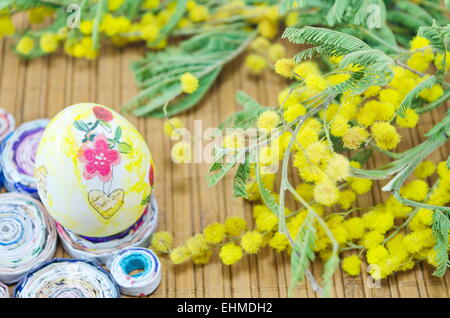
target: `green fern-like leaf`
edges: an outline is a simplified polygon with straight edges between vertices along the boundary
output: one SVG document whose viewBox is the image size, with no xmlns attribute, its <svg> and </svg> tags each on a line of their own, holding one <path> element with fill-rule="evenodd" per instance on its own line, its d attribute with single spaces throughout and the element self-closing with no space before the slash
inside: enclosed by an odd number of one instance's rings
<svg viewBox="0 0 450 318">
<path fill-rule="evenodd" d="M 447 213 L 439 210 L 435 210 L 433 214 L 432 225 L 433 234 L 436 240 L 436 243 L 434 248 L 437 254 L 436 259 L 437 265 L 435 270 L 436 271 L 432 274 L 439 277 L 443 277 L 445 273 L 447 268 L 450 264 L 448 256 L 448 243 L 450 227 L 450 221 L 448 217 Z"/>
<path fill-rule="evenodd" d="M 420 93 L 422 91 L 425 89 L 430 88 L 436 83 L 436 78 L 434 75 L 427 78 L 414 87 L 404 98 L 400 105 L 400 106 L 397 112 L 400 117 L 404 118 L 406 109 L 411 107 L 413 101 Z"/>
<path fill-rule="evenodd" d="M 314 247 L 315 247 L 316 231 L 309 216 L 303 223 L 292 247 L 291 262 L 291 285 L 290 292 L 292 293 L 293 289 L 300 283 L 304 281 L 305 275 L 306 270 L 311 262 L 315 260 Z"/>
<path fill-rule="evenodd" d="M 240 164 L 234 177 L 233 189 L 233 193 L 234 197 L 248 198 L 248 195 L 246 189 L 246 183 L 250 173 L 250 166 L 249 159 L 248 155 L 245 162 Z"/>
</svg>

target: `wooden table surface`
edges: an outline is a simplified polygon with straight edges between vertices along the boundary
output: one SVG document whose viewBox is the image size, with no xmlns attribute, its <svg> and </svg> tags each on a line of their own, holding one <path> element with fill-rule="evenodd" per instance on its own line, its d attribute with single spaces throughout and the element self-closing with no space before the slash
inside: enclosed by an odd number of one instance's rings
<svg viewBox="0 0 450 318">
<path fill-rule="evenodd" d="M 144 50 L 138 47 L 119 49 L 110 47 L 104 48 L 99 59 L 92 62 L 70 58 L 61 53 L 27 62 L 21 60 L 10 51 L 11 41 L 2 40 L 0 44 L 0 106 L 11 112 L 19 123 L 40 118 L 51 118 L 67 106 L 81 102 L 95 102 L 118 110 L 127 100 L 137 94 L 129 63 L 141 57 Z M 207 164 L 176 165 L 172 163 L 170 156 L 171 142 L 163 133 L 163 121 L 159 119 L 138 119 L 127 116 L 146 138 L 152 151 L 156 167 L 156 196 L 160 209 L 159 229 L 174 232 L 176 244 L 180 244 L 212 222 L 225 220 L 226 216 L 242 216 L 251 224 L 251 205 L 239 199 L 232 199 L 232 175 L 213 188 L 208 188 L 206 182 Z M 265 249 L 256 256 L 245 257 L 239 264 L 232 267 L 222 265 L 216 255 L 207 266 L 195 266 L 190 263 L 176 266 L 163 259 L 163 270 L 162 283 L 152 297 L 286 297 L 289 284 L 289 256 Z M 237 109 L 234 96 L 237 89 L 242 89 L 253 96 L 264 105 L 275 105 L 277 93 L 286 85 L 283 81 L 268 71 L 258 78 L 251 77 L 243 66 L 243 56 L 226 66 L 219 78 L 205 98 L 194 108 L 181 116 L 188 128 L 193 129 L 193 120 L 202 120 L 203 128 L 214 127 Z M 354 278 L 338 270 L 334 278 L 333 295 L 337 297 L 449 297 L 450 275 L 440 278 L 432 276 L 433 269 L 423 262 L 409 272 L 401 273 L 382 281 L 381 288 L 369 288 L 367 274 Z M 423 115 L 418 129 L 405 131 L 399 150 L 405 149 L 424 140 L 424 134 L 445 114 L 444 106 L 432 113 Z M 369 206 L 383 201 L 388 196 L 379 190 L 382 183 L 376 182 L 371 193 L 358 197 L 358 205 Z M 312 290 L 310 284 L 302 284 L 295 293 L 296 297 L 319 297 Z M 429 158 L 437 161 L 447 157 L 450 152 L 449 143 Z M 378 154 L 370 162 L 370 167 L 374 167 L 387 160 Z M 60 245 L 55 257 L 69 257 Z M 319 275 L 321 268 L 320 264 L 313 264 L 313 272 Z"/>
</svg>

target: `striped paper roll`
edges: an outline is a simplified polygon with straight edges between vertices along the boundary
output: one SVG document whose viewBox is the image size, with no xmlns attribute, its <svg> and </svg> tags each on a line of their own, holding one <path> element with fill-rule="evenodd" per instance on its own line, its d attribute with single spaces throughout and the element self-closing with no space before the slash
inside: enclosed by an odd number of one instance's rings
<svg viewBox="0 0 450 318">
<path fill-rule="evenodd" d="M 46 263 L 42 264 L 31 271 L 22 279 L 16 287 L 14 293 L 14 297 L 19 298 L 116 298 L 120 297 L 119 289 L 109 273 L 102 268 L 89 261 L 70 259 L 54 259 Z"/>
<path fill-rule="evenodd" d="M 55 253 L 57 238 L 55 224 L 41 203 L 27 195 L 15 193 L 4 193 L 0 195 L 0 280 L 7 284 L 13 283 L 19 280 L 24 274 L 37 265 L 50 259 Z"/>
<path fill-rule="evenodd" d="M 4 185 L 9 192 L 17 192 L 30 194 L 39 200 L 36 183 L 34 176 L 35 158 L 38 145 L 49 120 L 45 119 L 39 119 L 22 124 L 8 137 L 2 145 L 2 150 L 0 163 L 3 174 Z"/>
<path fill-rule="evenodd" d="M 1 283 L 0 284 L 0 299 L 3 298 L 7 298 L 11 297 L 9 295 L 9 291 L 7 286 Z"/>
<path fill-rule="evenodd" d="M 107 265 L 114 279 L 118 285 L 122 294 L 132 296 L 145 296 L 155 292 L 161 281 L 161 265 L 158 258 L 151 250 L 143 248 L 127 248 L 117 252 L 108 260 Z"/>
<path fill-rule="evenodd" d="M 145 247 L 149 245 L 152 233 L 156 230 L 158 221 L 158 211 L 156 199 L 152 196 L 148 209 L 144 213 L 142 217 L 131 227 L 125 231 L 109 237 L 99 238 L 92 238 L 79 235 L 72 232 L 66 229 L 61 225 L 57 223 L 56 227 L 64 249 L 74 258 L 88 260 L 101 265 L 106 264 L 107 259 L 115 252 L 121 249 L 129 247 Z"/>
<path fill-rule="evenodd" d="M 15 120 L 12 114 L 1 108 L 0 109 L 0 143 L 4 140 L 12 133 L 15 128 Z"/>
</svg>

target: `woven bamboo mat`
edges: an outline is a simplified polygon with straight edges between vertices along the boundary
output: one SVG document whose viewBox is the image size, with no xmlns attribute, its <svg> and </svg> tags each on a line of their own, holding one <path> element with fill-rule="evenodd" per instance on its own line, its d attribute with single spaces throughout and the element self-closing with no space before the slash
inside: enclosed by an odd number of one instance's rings
<svg viewBox="0 0 450 318">
<path fill-rule="evenodd" d="M 144 50 L 138 47 L 125 49 L 105 48 L 97 61 L 91 62 L 66 57 L 61 53 L 28 62 L 20 61 L 10 50 L 11 43 L 4 40 L 0 42 L 0 106 L 12 112 L 18 123 L 44 117 L 51 118 L 66 106 L 81 102 L 94 102 L 117 109 L 137 92 L 128 64 L 142 56 Z M 228 176 L 216 187 L 208 188 L 206 182 L 207 164 L 174 165 L 170 158 L 171 141 L 163 134 L 163 121 L 156 119 L 138 119 L 128 116 L 129 120 L 139 129 L 149 143 L 155 160 L 157 180 L 155 190 L 160 209 L 159 229 L 173 231 L 176 244 L 180 244 L 210 222 L 222 221 L 228 216 L 242 216 L 251 224 L 251 204 L 232 198 L 232 176 Z M 259 255 L 244 258 L 239 265 L 231 267 L 221 265 L 216 255 L 206 267 L 187 264 L 175 267 L 163 260 L 163 277 L 161 285 L 152 297 L 286 297 L 289 284 L 289 259 L 286 255 L 278 254 L 270 250 L 263 250 Z M 275 105 L 278 92 L 284 87 L 284 82 L 269 72 L 258 78 L 251 77 L 243 66 L 243 57 L 225 67 L 217 82 L 200 104 L 180 117 L 193 132 L 193 120 L 202 120 L 203 129 L 216 126 L 238 108 L 234 100 L 236 90 L 241 89 L 249 93 L 264 105 Z M 399 274 L 383 281 L 380 288 L 370 288 L 368 275 L 352 278 L 338 270 L 334 278 L 333 296 L 338 297 L 449 297 L 450 275 L 440 278 L 432 277 L 432 267 L 423 263 L 418 265 L 411 271 Z M 445 113 L 445 106 L 423 117 L 417 129 L 405 131 L 399 150 L 405 149 L 424 140 L 424 135 Z M 360 206 L 370 206 L 383 201 L 388 195 L 379 191 L 381 183 L 377 182 L 370 193 L 357 199 Z M 307 282 L 298 288 L 295 297 L 317 297 Z M 429 158 L 437 161 L 447 157 L 450 151 L 448 143 Z M 370 167 L 374 167 L 386 161 L 381 155 L 376 155 L 370 162 Z M 60 245 L 55 257 L 68 257 Z M 319 264 L 313 264 L 313 272 L 319 274 L 321 269 Z"/>
</svg>

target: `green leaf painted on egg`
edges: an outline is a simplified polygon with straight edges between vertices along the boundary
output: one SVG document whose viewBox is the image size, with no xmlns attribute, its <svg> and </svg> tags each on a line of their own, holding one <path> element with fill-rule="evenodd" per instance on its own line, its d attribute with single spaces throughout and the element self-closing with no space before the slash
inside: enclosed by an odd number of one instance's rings
<svg viewBox="0 0 450 318">
<path fill-rule="evenodd" d="M 131 152 L 132 151 L 132 147 L 128 144 L 124 142 L 118 144 L 118 151 L 121 153 L 126 154 Z"/>
</svg>

